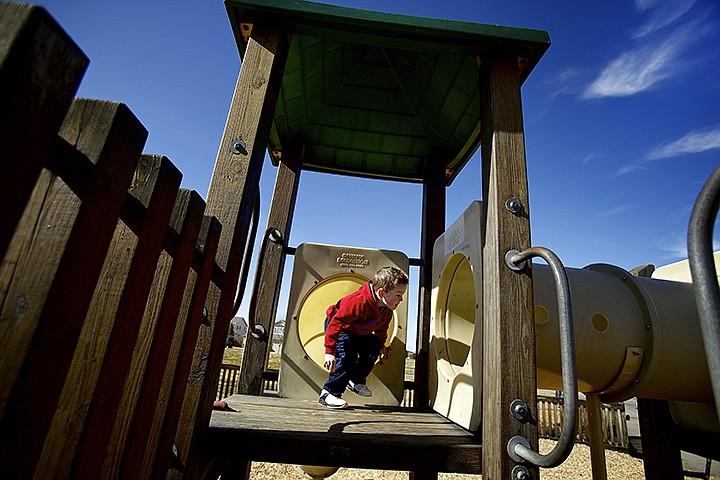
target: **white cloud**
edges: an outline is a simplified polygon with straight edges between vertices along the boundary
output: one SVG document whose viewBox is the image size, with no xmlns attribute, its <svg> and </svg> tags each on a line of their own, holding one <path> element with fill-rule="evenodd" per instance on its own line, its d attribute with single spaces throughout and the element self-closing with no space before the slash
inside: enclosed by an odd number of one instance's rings
<svg viewBox="0 0 720 480">
<path fill-rule="evenodd" d="M 714 31 L 714 26 L 707 23 L 704 15 L 696 16 L 685 21 L 669 32 L 657 32 L 662 28 L 674 24 L 690 10 L 696 0 L 679 0 L 672 2 L 656 2 L 649 0 L 636 0 L 636 6 L 640 11 L 653 10 L 650 19 L 632 36 L 635 40 L 627 51 L 621 53 L 601 70 L 597 78 L 584 89 L 581 98 L 588 99 L 631 96 L 657 87 L 664 81 L 673 77 L 688 76 L 688 71 L 684 67 L 691 63 L 692 56 L 687 54 L 691 44 L 696 43 L 709 32 Z"/>
<path fill-rule="evenodd" d="M 583 166 L 595 161 L 595 160 L 603 157 L 603 155 L 601 155 L 595 152 L 591 152 L 583 157 L 580 163 Z"/>
<path fill-rule="evenodd" d="M 625 205 L 620 205 L 608 210 L 602 211 L 597 213 L 596 218 L 605 218 L 609 217 L 614 216 L 627 210 L 633 207 L 627 204 Z"/>
<path fill-rule="evenodd" d="M 655 160 L 674 157 L 686 154 L 699 153 L 707 151 L 720 149 L 720 127 L 709 130 L 692 131 L 681 138 L 665 145 L 659 146 L 647 154 L 646 158 L 649 160 Z"/>
<path fill-rule="evenodd" d="M 687 243 L 687 230 L 670 232 L 660 237 L 653 239 L 653 245 L 666 254 L 662 259 L 669 261 L 673 261 L 684 260 L 688 258 Z M 713 241 L 712 250 L 716 251 L 720 249 L 720 239 L 714 237 Z"/>
<path fill-rule="evenodd" d="M 687 42 L 680 38 L 671 38 L 656 46 L 652 45 L 644 46 L 622 54 L 603 69 L 598 78 L 586 88 L 582 96 L 587 99 L 607 97 L 616 97 L 629 96 L 653 88 L 673 74 L 678 75 L 682 73 L 673 66 Z"/>
<path fill-rule="evenodd" d="M 693 131 L 674 141 L 659 146 L 648 153 L 642 158 L 623 166 L 617 171 L 617 175 L 624 175 L 639 170 L 646 170 L 651 162 L 658 160 L 676 157 L 678 156 L 720 149 L 720 126 L 713 129 L 706 129 Z"/>
<path fill-rule="evenodd" d="M 666 253 L 665 259 L 674 261 L 680 259 L 684 259 L 688 257 L 687 252 L 687 232 L 671 232 L 659 238 L 654 239 L 653 242 L 658 249 Z"/>
<path fill-rule="evenodd" d="M 657 3 L 657 0 L 635 0 L 635 5 L 638 10 L 643 11 L 647 10 L 654 7 Z"/>
<path fill-rule="evenodd" d="M 647 22 L 643 25 L 634 33 L 633 38 L 639 38 L 648 35 L 666 26 L 671 24 L 690 10 L 695 3 L 695 0 L 686 0 L 658 2 L 651 0 L 636 0 L 636 7 L 641 11 L 653 9 L 654 11 Z"/>
<path fill-rule="evenodd" d="M 617 175 L 620 176 L 630 173 L 637 170 L 643 170 L 646 168 L 644 165 L 647 161 L 637 161 L 626 165 L 622 167 L 617 171 Z"/>
</svg>

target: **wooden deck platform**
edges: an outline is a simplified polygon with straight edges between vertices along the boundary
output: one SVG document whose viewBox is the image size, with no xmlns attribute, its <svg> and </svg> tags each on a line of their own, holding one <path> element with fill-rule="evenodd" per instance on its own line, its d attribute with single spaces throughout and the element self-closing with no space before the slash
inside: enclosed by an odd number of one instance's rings
<svg viewBox="0 0 720 480">
<path fill-rule="evenodd" d="M 481 474 L 481 443 L 479 438 L 434 412 L 419 412 L 405 408 L 369 405 L 350 407 L 344 410 L 331 410 L 320 406 L 313 401 L 241 395 L 234 395 L 226 399 L 230 407 L 236 411 L 213 411 L 208 433 L 203 440 L 203 450 L 214 458 L 232 458 L 243 460 L 296 464 L 372 468 L 388 470 L 451 472 Z"/>
</svg>

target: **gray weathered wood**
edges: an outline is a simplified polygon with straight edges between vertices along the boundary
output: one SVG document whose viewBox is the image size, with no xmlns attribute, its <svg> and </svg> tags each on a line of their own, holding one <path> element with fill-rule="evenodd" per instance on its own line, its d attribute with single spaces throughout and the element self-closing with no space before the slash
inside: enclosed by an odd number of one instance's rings
<svg viewBox="0 0 720 480">
<path fill-rule="evenodd" d="M 275 228 L 282 234 L 283 244 L 267 243 L 264 258 L 257 259 L 261 274 L 256 298 L 249 299 L 254 308 L 249 312 L 255 324 L 262 326 L 268 334 L 264 339 L 258 340 L 248 333 L 246 340 L 237 392 L 241 393 L 259 395 L 262 389 L 262 374 L 266 366 L 272 341 L 272 335 L 286 255 L 283 248 L 289 238 L 296 200 L 301 168 L 301 162 L 296 151 L 287 149 L 278 167 L 274 192 L 267 223 L 267 228 Z"/>
<path fill-rule="evenodd" d="M 201 330 L 192 371 L 201 372 L 202 381 L 188 386 L 181 423 L 194 426 L 187 431 L 193 438 L 178 435 L 177 444 L 184 458 L 191 452 L 208 423 L 215 394 L 225 341 L 238 285 L 241 266 L 253 210 L 259 187 L 259 180 L 286 59 L 290 40 L 285 32 L 262 28 L 256 24 L 249 40 L 218 154 L 207 198 L 207 213 L 218 218 L 223 228 L 216 261 L 226 273 L 225 280 L 220 288 L 210 287 L 207 304 L 210 315 L 211 328 Z M 199 458 L 194 457 L 189 462 L 189 476 L 197 475 Z M 244 142 L 244 150 L 238 149 L 241 153 L 233 153 L 231 146 L 235 140 Z"/>
<path fill-rule="evenodd" d="M 213 412 L 209 429 L 201 446 L 208 456 L 221 459 L 264 461 L 282 463 L 339 466 L 358 468 L 468 473 L 479 474 L 481 453 L 480 439 L 434 412 L 423 412 L 393 407 L 357 407 L 338 411 L 319 406 L 315 401 L 245 395 L 233 395 L 226 400 L 236 412 Z"/>
<path fill-rule="evenodd" d="M 507 251 L 514 249 L 521 251 L 530 246 L 529 205 L 520 91 L 520 74 L 516 59 L 498 60 L 486 60 L 481 68 L 482 152 L 483 195 L 485 214 L 483 257 L 483 322 L 475 328 L 483 328 L 483 422 L 482 426 L 484 479 L 497 480 L 510 478 L 515 462 L 507 455 L 506 446 L 511 437 L 522 434 L 537 449 L 537 425 L 530 422 L 522 424 L 508 414 L 511 402 L 520 398 L 533 408 L 532 415 L 536 417 L 536 378 L 531 271 L 514 272 L 505 265 L 504 257 Z M 517 216 L 505 208 L 505 200 L 512 197 L 520 200 L 525 207 Z M 537 468 L 531 468 L 532 476 L 537 479 L 539 473 Z"/>
<path fill-rule="evenodd" d="M 445 230 L 446 189 L 445 182 L 445 172 L 443 162 L 429 162 L 423 185 L 422 217 L 421 257 L 423 263 L 420 268 L 419 277 L 419 300 L 415 371 L 414 375 L 415 389 L 413 406 L 420 409 L 427 408 L 429 404 L 428 378 L 431 310 L 432 276 L 432 264 L 433 250 L 435 241 Z"/>
</svg>

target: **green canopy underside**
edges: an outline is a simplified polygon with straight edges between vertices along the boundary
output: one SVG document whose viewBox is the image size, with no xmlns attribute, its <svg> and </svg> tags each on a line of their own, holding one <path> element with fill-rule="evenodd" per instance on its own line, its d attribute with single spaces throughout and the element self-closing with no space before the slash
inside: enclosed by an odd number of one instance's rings
<svg viewBox="0 0 720 480">
<path fill-rule="evenodd" d="M 298 145 L 303 147 L 303 169 L 398 181 L 422 182 L 425 170 L 431 162 L 443 162 L 448 186 L 478 147 L 480 140 L 479 60 L 490 57 L 517 58 L 525 79 L 549 46 L 549 36 L 543 31 L 380 13 L 303 1 L 271 0 L 225 1 L 241 57 L 246 47 L 242 24 L 262 24 L 285 30 L 293 34 L 268 148 L 275 163 L 282 156 L 283 146 Z"/>
</svg>

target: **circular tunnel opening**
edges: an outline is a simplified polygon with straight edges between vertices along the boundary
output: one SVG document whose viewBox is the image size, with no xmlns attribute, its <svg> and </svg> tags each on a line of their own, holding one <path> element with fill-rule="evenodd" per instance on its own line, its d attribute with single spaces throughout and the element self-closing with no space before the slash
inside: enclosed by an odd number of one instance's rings
<svg viewBox="0 0 720 480">
<path fill-rule="evenodd" d="M 308 290 L 300 304 L 297 315 L 296 324 L 301 344 L 307 356 L 318 365 L 322 367 L 325 352 L 324 343 L 324 324 L 327 308 L 343 297 L 357 290 L 370 279 L 362 275 L 348 272 L 331 275 L 321 280 Z M 394 327 L 398 324 L 394 314 L 388 329 L 387 345 L 391 342 L 396 333 Z"/>
<path fill-rule="evenodd" d="M 474 334 L 477 305 L 475 291 L 475 285 L 471 264 L 463 254 L 454 254 L 449 260 L 442 271 L 434 320 L 436 324 L 436 354 L 447 376 L 456 376 L 462 369 L 468 360 Z"/>
</svg>

